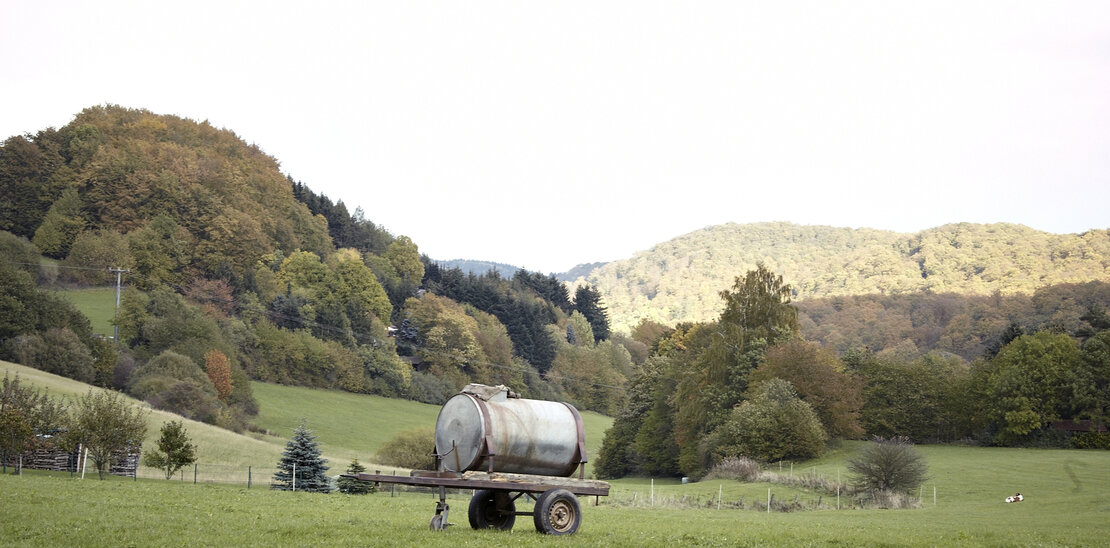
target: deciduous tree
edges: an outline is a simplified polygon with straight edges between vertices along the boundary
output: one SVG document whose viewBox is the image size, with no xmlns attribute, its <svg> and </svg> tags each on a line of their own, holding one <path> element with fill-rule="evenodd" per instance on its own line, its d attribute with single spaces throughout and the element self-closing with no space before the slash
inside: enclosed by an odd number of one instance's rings
<svg viewBox="0 0 1110 548">
<path fill-rule="evenodd" d="M 756 394 L 734 410 L 728 420 L 711 435 L 712 454 L 717 458 L 732 456 L 745 456 L 766 462 L 787 459 L 802 459 L 820 456 L 824 451 L 827 436 L 816 414 L 808 404 L 799 399 L 790 383 L 780 379 L 773 379 L 759 386 Z"/>
<path fill-rule="evenodd" d="M 218 398 L 224 402 L 232 392 L 233 388 L 230 363 L 226 355 L 217 350 L 211 350 L 205 354 L 205 370 L 208 376 L 216 390 Z"/>
<path fill-rule="evenodd" d="M 35 232 L 32 241 L 44 255 L 59 259 L 64 258 L 69 252 L 71 245 L 86 225 L 86 221 L 82 212 L 81 200 L 75 188 L 69 188 L 62 192 L 61 196 L 53 203 L 43 219 L 42 223 Z"/>
<path fill-rule="evenodd" d="M 751 375 L 751 383 L 756 384 L 778 378 L 788 381 L 794 386 L 799 397 L 812 406 L 830 436 L 851 439 L 857 438 L 864 433 L 859 423 L 860 407 L 862 403 L 859 382 L 843 372 L 844 367 L 834 355 L 816 344 L 796 339 L 773 346 L 767 350 L 765 360 Z"/>
<path fill-rule="evenodd" d="M 6 372 L 0 387 L 0 461 L 5 468 L 11 456 L 21 453 L 32 445 L 36 434 L 53 434 L 64 426 L 66 406 L 62 400 L 57 400 L 30 387 L 23 386 L 18 375 L 13 380 Z"/>
<path fill-rule="evenodd" d="M 991 415 L 999 427 L 997 441 L 1004 444 L 1013 443 L 1068 413 L 1073 391 L 1076 370 L 1081 360 L 1079 349 L 1069 335 L 1041 332 L 1019 337 L 1001 349 L 990 365 L 988 394 Z"/>
<path fill-rule="evenodd" d="M 157 448 L 150 451 L 143 455 L 144 464 L 162 470 L 167 480 L 171 479 L 176 472 L 183 467 L 196 462 L 196 446 L 191 443 L 188 433 L 182 422 L 174 420 L 163 423 L 160 437 L 157 443 Z"/>
<path fill-rule="evenodd" d="M 117 456 L 128 451 L 138 450 L 146 433 L 146 418 L 147 412 L 133 405 L 120 393 L 108 390 L 100 390 L 94 391 L 90 389 L 88 393 L 75 399 L 66 435 L 67 440 L 75 446 L 79 443 L 88 450 L 88 455 L 93 460 L 101 480 Z"/>
</svg>

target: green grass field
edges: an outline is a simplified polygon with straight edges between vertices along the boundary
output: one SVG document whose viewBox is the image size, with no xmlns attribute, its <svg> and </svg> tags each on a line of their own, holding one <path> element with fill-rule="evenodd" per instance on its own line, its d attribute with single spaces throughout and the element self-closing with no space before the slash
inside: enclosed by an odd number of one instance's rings
<svg viewBox="0 0 1110 548">
<path fill-rule="evenodd" d="M 661 499 L 682 494 L 711 497 L 721 490 L 727 503 L 745 492 L 765 497 L 769 486 L 778 497 L 782 492 L 775 485 L 706 482 L 683 485 L 673 481 L 656 481 L 656 507 L 647 500 L 648 479 L 614 481 L 614 494 L 593 507 L 593 498 L 583 498 L 583 526 L 574 537 L 555 539 L 536 534 L 527 516 L 520 516 L 512 532 L 472 531 L 465 516 L 469 493 L 450 494 L 452 528 L 440 534 L 426 530 L 434 509 L 434 497 L 427 493 L 379 493 L 360 497 L 280 492 L 259 488 L 116 478 L 106 481 L 70 479 L 68 475 L 40 472 L 0 476 L 0 544 L 41 547 L 68 544 L 95 546 L 225 545 L 536 546 L 788 546 L 1105 546 L 1110 530 L 1106 517 L 1110 511 L 1110 452 L 928 446 L 922 447 L 934 477 L 926 486 L 929 493 L 922 508 L 913 510 L 822 510 L 785 513 L 727 508 L 719 510 L 712 504 L 683 509 Z M 1002 498 L 1020 489 L 1027 501 L 1006 505 Z M 519 501 L 518 510 L 530 510 L 530 503 Z M 937 504 L 932 504 L 931 489 L 937 486 Z M 632 492 L 640 494 L 636 505 L 629 502 Z M 843 448 L 843 455 L 852 453 L 851 443 Z M 832 465 L 839 457 L 824 459 Z"/>
<path fill-rule="evenodd" d="M 98 288 L 74 289 L 67 289 L 57 290 L 56 293 L 70 301 L 74 306 L 89 318 L 94 333 L 109 336 L 114 333 L 113 321 L 115 313 L 115 287 L 100 287 Z"/>
<path fill-rule="evenodd" d="M 583 528 L 572 538 L 554 539 L 535 534 L 528 516 L 520 516 L 512 532 L 472 531 L 467 524 L 468 492 L 450 494 L 450 522 L 458 525 L 440 534 L 426 530 L 435 506 L 431 493 L 381 493 L 360 497 L 271 492 L 265 486 L 292 428 L 303 416 L 318 433 L 322 449 L 337 473 L 349 455 L 363 459 L 394 433 L 412 426 L 433 425 L 439 407 L 374 397 L 262 384 L 253 385 L 263 411 L 258 422 L 278 436 L 245 436 L 186 420 L 201 457 L 196 486 L 191 471 L 172 481 L 159 480 L 155 469 L 141 473 L 139 481 L 115 477 L 105 481 L 71 479 L 69 475 L 28 470 L 23 476 L 0 475 L 0 545 L 51 546 L 63 544 L 95 546 L 221 545 L 546 546 L 554 543 L 576 546 L 1106 546 L 1110 530 L 1110 452 L 939 446 L 919 446 L 929 465 L 931 478 L 923 487 L 920 508 L 910 510 L 859 510 L 846 495 L 837 511 L 835 495 L 777 484 L 712 481 L 684 484 L 674 479 L 627 479 L 615 481 L 610 497 L 583 499 Z M 783 475 L 816 474 L 848 481 L 844 463 L 864 442 L 848 442 L 814 461 L 782 464 Z M 0 376 L 6 371 L 55 395 L 77 395 L 89 390 L 86 385 L 18 365 L 0 361 Z M 822 509 L 769 514 L 762 510 L 769 489 L 778 501 L 797 499 L 812 508 L 820 498 Z M 610 419 L 585 413 L 589 440 L 595 448 Z M 152 410 L 147 445 L 152 443 L 162 422 L 174 416 Z M 1006 505 L 1002 499 L 1020 490 L 1026 502 Z M 253 466 L 254 488 L 247 489 L 245 466 Z M 531 504 L 521 500 L 517 510 L 530 510 Z"/>
</svg>

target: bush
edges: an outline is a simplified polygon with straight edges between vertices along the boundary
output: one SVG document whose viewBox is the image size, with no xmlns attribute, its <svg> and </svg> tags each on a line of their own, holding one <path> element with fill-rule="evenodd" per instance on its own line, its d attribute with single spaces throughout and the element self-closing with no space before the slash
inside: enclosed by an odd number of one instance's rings
<svg viewBox="0 0 1110 548">
<path fill-rule="evenodd" d="M 854 485 L 859 489 L 874 492 L 886 491 L 908 493 L 922 484 L 927 478 L 928 468 L 921 455 L 906 437 L 895 437 L 887 439 L 876 438 L 874 443 L 868 446 L 847 462 L 848 469 L 854 476 Z"/>
<path fill-rule="evenodd" d="M 1110 450 L 1110 433 L 1106 432 L 1096 432 L 1092 431 L 1080 434 L 1072 438 L 1073 447 L 1081 449 L 1097 449 Z"/>
<path fill-rule="evenodd" d="M 433 453 L 435 442 L 434 429 L 423 427 L 402 432 L 384 444 L 377 454 L 376 461 L 388 465 L 411 469 L 431 469 L 434 465 L 434 458 Z"/>
<path fill-rule="evenodd" d="M 797 397 L 792 385 L 788 382 L 776 378 L 764 383 L 752 398 L 733 410 L 728 420 L 714 431 L 706 441 L 708 453 L 714 459 L 741 455 L 769 462 L 793 458 L 801 459 L 819 456 L 823 453 L 827 436 L 816 414 L 809 405 Z"/>
<path fill-rule="evenodd" d="M 729 479 L 744 482 L 751 482 L 759 479 L 763 471 L 761 463 L 752 459 L 745 457 L 726 457 L 710 469 L 704 479 Z"/>
<path fill-rule="evenodd" d="M 217 392 L 211 381 L 199 366 L 189 357 L 167 350 L 134 371 L 130 381 L 130 393 L 137 398 L 147 401 L 156 408 L 171 411 L 191 419 L 215 424 L 222 408 Z"/>
<path fill-rule="evenodd" d="M 438 405 L 445 403 L 449 398 L 456 394 L 459 388 L 447 380 L 425 372 L 414 372 L 411 378 L 409 390 L 411 399 L 419 402 Z"/>
<path fill-rule="evenodd" d="M 68 328 L 50 328 L 44 332 L 15 337 L 9 343 L 9 353 L 14 356 L 16 361 L 24 365 L 87 383 L 93 382 L 96 376 L 95 359 L 76 334 Z"/>
</svg>

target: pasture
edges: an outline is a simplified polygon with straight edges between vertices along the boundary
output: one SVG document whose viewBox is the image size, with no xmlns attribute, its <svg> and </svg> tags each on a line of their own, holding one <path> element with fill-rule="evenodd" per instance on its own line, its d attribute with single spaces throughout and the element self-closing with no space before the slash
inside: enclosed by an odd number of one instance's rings
<svg viewBox="0 0 1110 548">
<path fill-rule="evenodd" d="M 115 286 L 110 287 L 99 287 L 76 289 L 57 289 L 55 293 L 71 302 L 74 306 L 89 318 L 93 332 L 105 336 L 111 336 L 114 332 L 113 322 L 115 314 Z"/>
<path fill-rule="evenodd" d="M 1110 533 L 1110 452 L 949 446 L 919 446 L 931 470 L 918 507 L 910 510 L 861 510 L 845 495 L 838 511 L 835 494 L 776 484 L 710 480 L 685 485 L 673 479 L 634 478 L 614 481 L 611 497 L 583 498 L 583 526 L 576 536 L 559 540 L 535 534 L 529 517 L 521 516 L 512 532 L 472 531 L 467 524 L 468 491 L 450 494 L 450 522 L 457 525 L 440 534 L 426 530 L 434 509 L 434 496 L 427 492 L 382 492 L 365 496 L 325 495 L 268 491 L 266 483 L 292 429 L 302 416 L 317 433 L 323 451 L 337 474 L 352 455 L 373 466 L 370 455 L 395 432 L 414 426 L 433 426 L 438 406 L 348 394 L 254 383 L 262 411 L 258 424 L 277 435 L 240 434 L 185 420 L 201 459 L 198 483 L 193 484 L 191 471 L 172 481 L 156 479 L 158 471 L 140 467 L 140 478 L 76 479 L 67 474 L 34 471 L 0 477 L 0 545 L 38 546 L 73 545 L 214 545 L 548 546 L 766 546 L 862 546 L 1105 546 Z M 848 481 L 845 463 L 864 442 L 847 442 L 814 461 L 770 465 L 769 469 L 787 476 L 811 474 Z M 86 393 L 87 385 L 7 362 L 0 362 L 0 376 L 6 371 L 54 395 L 69 396 Z M 611 419 L 584 413 L 593 456 Z M 770 489 L 777 501 L 798 501 L 811 510 L 767 513 L 762 508 Z M 150 448 L 162 422 L 176 416 L 152 410 L 146 444 Z M 242 467 L 254 466 L 254 487 L 247 489 Z M 1003 498 L 1019 491 L 1027 497 L 1023 503 L 1005 504 Z M 212 475 L 222 467 L 239 471 Z M 519 510 L 529 510 L 532 504 L 520 501 Z"/>
<path fill-rule="evenodd" d="M 675 481 L 656 481 L 656 506 L 647 503 L 648 480 L 614 481 L 614 495 L 593 506 L 593 499 L 583 496 L 583 526 L 577 535 L 559 540 L 536 534 L 527 516 L 521 516 L 512 532 L 470 530 L 465 515 L 469 493 L 450 494 L 452 528 L 442 534 L 426 530 L 435 505 L 431 493 L 399 493 L 393 497 L 388 490 L 365 496 L 327 495 L 270 491 L 264 488 L 115 478 L 105 481 L 71 479 L 65 474 L 37 472 L 0 476 L 0 543 L 25 546 L 82 545 L 219 545 L 546 546 L 556 543 L 562 546 L 1029 546 L 1104 546 L 1110 533 L 1106 517 L 1110 511 L 1110 452 L 922 446 L 934 478 L 926 487 L 930 494 L 918 510 L 818 510 L 784 513 L 703 505 L 683 508 L 673 502 L 679 495 L 700 496 L 704 502 L 723 490 L 726 504 L 744 494 L 765 496 L 767 488 L 783 493 L 776 485 L 713 481 L 682 485 Z M 829 466 L 853 451 L 850 443 L 825 460 Z M 1020 489 L 1027 501 L 1008 505 L 1002 498 Z M 937 504 L 932 504 L 931 489 L 937 486 Z M 635 491 L 638 503 L 630 503 Z"/>
</svg>

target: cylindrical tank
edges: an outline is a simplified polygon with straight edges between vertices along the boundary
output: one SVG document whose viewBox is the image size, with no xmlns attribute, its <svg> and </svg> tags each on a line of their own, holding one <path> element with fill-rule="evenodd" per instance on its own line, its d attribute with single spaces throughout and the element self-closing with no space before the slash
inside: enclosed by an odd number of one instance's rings
<svg viewBox="0 0 1110 548">
<path fill-rule="evenodd" d="M 462 472 L 471 470 L 569 477 L 586 457 L 584 453 L 584 433 L 581 419 L 576 409 L 568 403 L 522 399 L 510 396 L 508 389 L 502 386 L 469 385 L 446 402 L 438 415 L 435 433 L 436 454 L 440 457 L 440 471 Z"/>
</svg>

